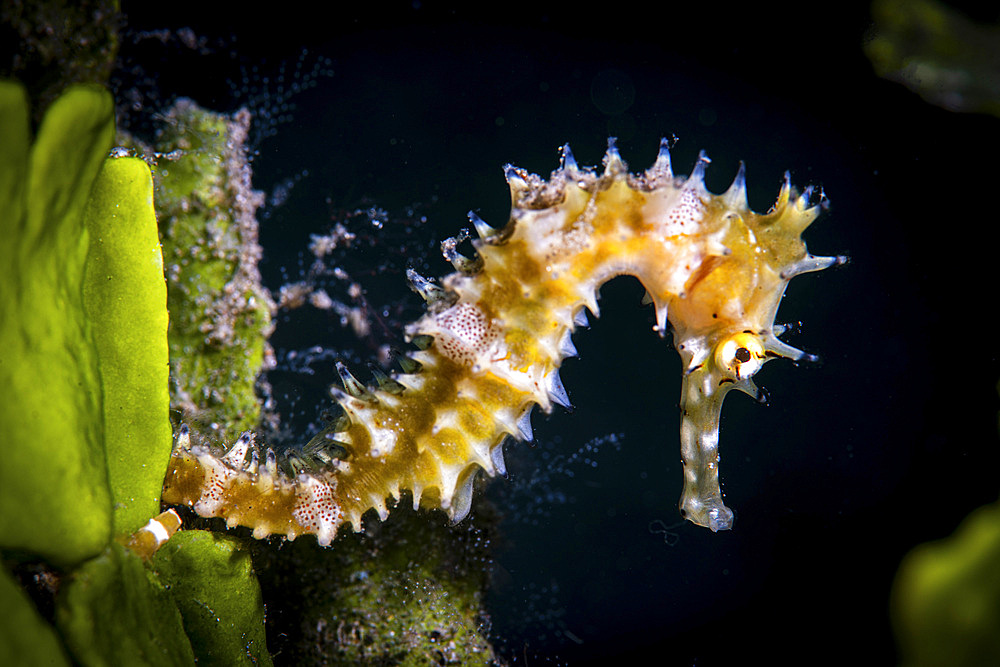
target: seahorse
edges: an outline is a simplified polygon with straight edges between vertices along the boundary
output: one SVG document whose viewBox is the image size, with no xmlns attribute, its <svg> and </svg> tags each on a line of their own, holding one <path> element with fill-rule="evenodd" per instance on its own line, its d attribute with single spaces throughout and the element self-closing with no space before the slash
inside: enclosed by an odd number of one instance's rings
<svg viewBox="0 0 1000 667">
<path fill-rule="evenodd" d="M 809 255 L 800 236 L 826 205 L 822 193 L 814 204 L 812 187 L 798 195 L 786 174 L 775 204 L 763 215 L 748 208 L 743 162 L 726 192 L 710 194 L 703 181 L 709 159 L 702 151 L 689 177 L 673 175 L 668 142 L 662 139 L 654 164 L 643 173 L 631 174 L 611 139 L 600 171 L 578 166 L 568 146 L 562 148 L 560 165 L 547 180 L 510 165 L 504 168 L 512 203 L 508 224 L 494 229 L 472 212 L 474 258 L 459 253 L 456 238 L 441 245 L 456 270 L 438 283 L 409 270 L 410 286 L 428 302 L 425 314 L 404 330 L 415 350 L 398 358 L 402 371 L 389 375 L 375 369 L 372 387 L 361 382 L 341 363 L 336 364 L 343 386 L 330 389 L 343 413 L 306 446 L 281 457 L 246 433 L 225 453 L 191 443 L 186 427 L 179 429 L 162 500 L 192 507 L 197 514 L 253 528 L 253 536 L 314 534 L 321 545 L 328 546 L 345 523 L 361 531 L 363 515 L 373 509 L 383 521 L 405 490 L 412 494 L 413 507 L 442 508 L 457 523 L 469 513 L 476 474 L 505 475 L 504 440 L 532 440 L 531 414 L 535 405 L 545 412 L 570 403 L 558 372 L 563 360 L 576 354 L 570 335 L 587 321 L 585 310 L 598 317 L 598 292 L 603 283 L 623 273 L 640 279 L 655 310 L 655 330 L 663 337 L 670 330 L 683 364 L 680 440 L 684 482 L 679 507 L 684 518 L 714 531 L 731 529 L 734 514 L 723 502 L 719 479 L 719 420 L 724 397 L 734 389 L 761 399 L 752 377 L 771 359 L 811 360 L 816 358 L 778 339 L 787 328 L 773 322 L 787 285 L 793 277 L 845 262 L 846 257 Z"/>
</svg>

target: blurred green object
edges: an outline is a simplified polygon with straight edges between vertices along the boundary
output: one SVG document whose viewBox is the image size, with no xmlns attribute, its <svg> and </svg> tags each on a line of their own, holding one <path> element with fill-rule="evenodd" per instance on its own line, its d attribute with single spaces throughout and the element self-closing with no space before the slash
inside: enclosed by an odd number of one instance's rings
<svg viewBox="0 0 1000 667">
<path fill-rule="evenodd" d="M 119 0 L 4 0 L 0 5 L 0 27 L 4 28 L 3 36 L 10 53 L 17 55 L 6 62 L 0 57 L 0 79 L 17 79 L 25 85 L 32 103 L 32 119 L 37 121 L 48 106 L 63 93 L 70 84 L 92 84 L 105 87 L 111 77 L 119 47 L 119 30 L 122 26 L 122 17 L 119 11 Z"/>
<path fill-rule="evenodd" d="M 891 597 L 891 610 L 901 656 L 901 664 L 907 667 L 919 667 L 937 665 L 961 666 L 1000 665 L 1000 501 L 977 509 L 966 518 L 951 537 L 918 546 L 904 557 L 897 574 Z"/>
<path fill-rule="evenodd" d="M 979 24 L 944 4 L 933 0 L 875 0 L 872 5 L 873 29 L 864 49 L 879 76 L 901 83 L 930 103 L 952 111 L 987 113 L 1000 116 L 1000 25 Z"/>
<path fill-rule="evenodd" d="M 98 558 L 89 561 L 74 572 L 57 599 L 56 624 L 76 661 L 86 665 L 168 665 L 193 664 L 195 660 L 191 645 L 184 633 L 181 616 L 171 594 L 153 571 L 146 567 L 142 559 L 117 543 L 112 543 L 107 551 Z"/>
<path fill-rule="evenodd" d="M 184 628 L 199 659 L 215 665 L 271 665 L 271 659 L 267 651 L 264 629 L 264 608 L 259 584 L 253 570 L 250 555 L 235 538 L 209 532 L 192 530 L 178 532 L 153 556 L 153 565 L 163 583 L 167 585 L 182 615 Z"/>
<path fill-rule="evenodd" d="M 4 399 L 0 404 L 0 435 L 5 463 L 0 468 L 0 549 L 36 554 L 63 567 L 100 554 L 111 537 L 111 496 L 107 481 L 101 383 L 92 329 L 85 310 L 82 287 L 89 242 L 83 215 L 91 187 L 110 147 L 113 134 L 113 104 L 108 92 L 90 87 L 72 87 L 50 107 L 32 145 L 29 140 L 28 100 L 21 85 L 0 81 L 0 239 L 0 280 L 5 287 L 0 292 L 0 386 L 4 386 Z"/>
<path fill-rule="evenodd" d="M 0 665 L 69 665 L 61 644 L 52 627 L 42 618 L 29 598 L 4 569 L 0 566 L 0 607 L 3 611 L 3 621 L 0 625 Z"/>
</svg>

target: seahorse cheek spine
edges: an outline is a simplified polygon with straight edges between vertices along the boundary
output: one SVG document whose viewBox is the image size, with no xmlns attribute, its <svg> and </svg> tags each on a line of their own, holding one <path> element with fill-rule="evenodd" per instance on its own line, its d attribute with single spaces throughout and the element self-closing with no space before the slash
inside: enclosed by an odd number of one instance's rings
<svg viewBox="0 0 1000 667">
<path fill-rule="evenodd" d="M 733 389 L 758 397 L 752 376 L 772 357 L 807 358 L 806 354 L 780 341 L 774 317 L 788 281 L 797 274 L 823 269 L 845 258 L 809 256 L 799 235 L 817 215 L 819 206 L 808 207 L 810 191 L 794 199 L 787 177 L 773 209 L 762 216 L 747 207 L 742 165 L 730 189 L 718 196 L 707 192 L 702 179 L 708 160 L 702 155 L 689 178 L 673 177 L 665 141 L 655 163 L 643 174 L 631 176 L 612 143 L 605 158 L 603 174 L 579 168 L 565 147 L 562 164 L 548 181 L 509 166 L 506 172 L 512 195 L 511 220 L 503 230 L 494 230 L 470 213 L 480 238 L 474 242 L 477 260 L 460 256 L 452 242 L 444 254 L 461 270 L 444 278 L 441 288 L 411 272 L 411 284 L 428 302 L 428 313 L 407 328 L 407 338 L 422 348 L 403 360 L 410 371 L 379 380 L 379 387 L 366 387 L 338 363 L 344 389 L 331 389 L 345 416 L 280 467 L 272 449 L 262 456 L 249 434 L 222 457 L 203 447 L 192 447 L 182 429 L 164 490 L 164 502 L 190 505 L 202 516 L 223 516 L 230 525 L 250 525 L 255 536 L 315 534 L 320 544 L 328 545 L 345 522 L 360 530 L 362 515 L 373 508 L 382 519 L 404 490 L 411 491 L 414 506 L 441 507 L 457 522 L 469 512 L 475 473 L 505 474 L 502 445 L 507 436 L 531 440 L 530 412 L 536 403 L 546 411 L 570 403 L 557 372 L 563 360 L 576 353 L 569 336 L 585 320 L 584 307 L 597 316 L 598 289 L 617 274 L 635 275 L 646 288 L 656 312 L 656 329 L 664 334 L 669 324 L 685 367 L 681 398 L 681 450 L 685 478 L 680 510 L 687 519 L 716 531 L 731 528 L 733 515 L 723 502 L 718 477 L 718 424 L 724 396 Z"/>
</svg>

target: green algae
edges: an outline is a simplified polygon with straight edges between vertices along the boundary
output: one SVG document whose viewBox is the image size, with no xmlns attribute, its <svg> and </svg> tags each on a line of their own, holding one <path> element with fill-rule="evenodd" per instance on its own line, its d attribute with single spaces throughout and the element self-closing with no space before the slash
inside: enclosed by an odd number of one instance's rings
<svg viewBox="0 0 1000 667">
<path fill-rule="evenodd" d="M 93 188 L 85 214 L 90 240 L 84 287 L 84 297 L 99 358 L 104 404 L 105 445 L 109 479 L 114 503 L 114 532 L 119 535 L 133 533 L 159 512 L 160 494 L 172 445 L 172 431 L 169 419 L 168 365 L 166 292 L 153 201 L 153 186 L 149 168 L 143 161 L 133 158 L 106 160 Z"/>
<path fill-rule="evenodd" d="M 194 663 L 195 657 L 190 643 L 184 633 L 181 615 L 171 594 L 155 573 L 140 558 L 115 542 L 99 557 L 91 560 L 73 572 L 57 599 L 56 624 L 75 660 L 86 665 L 188 665 Z"/>
<path fill-rule="evenodd" d="M 111 538 L 111 493 L 108 485 L 98 356 L 81 289 L 89 242 L 83 214 L 92 185 L 110 146 L 113 133 L 113 103 L 106 91 L 84 87 L 71 88 L 53 104 L 44 117 L 34 143 L 30 143 L 27 96 L 20 85 L 0 81 L 0 239 L 0 270 L 5 288 L 0 294 L 0 382 L 5 389 L 5 400 L 0 403 L 0 440 L 4 448 L 4 465 L 0 467 L 0 549 L 36 554 L 58 565 L 70 565 L 99 554 Z"/>
<path fill-rule="evenodd" d="M 246 656 L 244 662 L 271 664 L 264 640 L 262 601 L 248 559 L 231 540 L 195 531 L 174 536 L 154 567 L 110 538 L 127 536 L 159 511 L 159 496 L 170 450 L 166 293 L 152 197 L 152 175 L 143 160 L 106 158 L 113 130 L 111 97 L 105 90 L 72 87 L 50 107 L 32 144 L 27 95 L 20 85 L 0 81 L 0 267 L 6 285 L 0 296 L 0 380 L 9 391 L 0 405 L 0 440 L 5 450 L 0 475 L 0 549 L 10 562 L 43 560 L 63 571 L 47 571 L 59 583 L 53 629 L 7 572 L 0 573 L 0 605 L 5 611 L 0 641 L 0 664 L 66 664 L 66 653 L 74 663 L 89 665 L 122 664 L 189 665 L 200 659 Z M 191 609 L 207 602 L 219 614 L 216 623 L 206 622 Z"/>
<path fill-rule="evenodd" d="M 162 581 L 167 585 L 182 615 L 184 628 L 198 658 L 216 665 L 272 664 L 267 650 L 264 629 L 264 610 L 260 587 L 253 569 L 249 553 L 238 539 L 204 531 L 190 530 L 177 533 L 153 556 L 153 565 Z"/>
<path fill-rule="evenodd" d="M 72 564 L 100 553 L 114 532 L 132 533 L 159 511 L 159 495 L 171 444 L 167 391 L 166 304 L 149 169 L 138 160 L 105 160 L 113 133 L 112 100 L 105 90 L 73 87 L 50 108 L 30 149 L 27 97 L 20 85 L 0 83 L 0 124 L 3 134 L 0 167 L 4 244 L 0 254 L 7 287 L 1 298 L 0 379 L 11 393 L 0 409 L 0 434 L 9 451 L 0 475 L 0 546 L 39 555 L 58 565 Z"/>
</svg>

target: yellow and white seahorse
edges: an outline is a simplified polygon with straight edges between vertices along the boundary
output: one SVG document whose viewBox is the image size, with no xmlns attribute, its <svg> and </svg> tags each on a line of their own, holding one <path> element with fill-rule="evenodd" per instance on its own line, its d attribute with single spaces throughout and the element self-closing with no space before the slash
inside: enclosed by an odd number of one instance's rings
<svg viewBox="0 0 1000 667">
<path fill-rule="evenodd" d="M 505 439 L 531 440 L 530 414 L 536 405 L 546 412 L 569 402 L 558 373 L 562 361 L 576 353 L 570 335 L 585 320 L 584 309 L 598 315 L 597 292 L 607 280 L 626 273 L 639 279 L 647 291 L 661 335 L 670 329 L 683 362 L 681 444 L 685 483 L 679 509 L 686 519 L 717 532 L 733 525 L 733 513 L 723 502 L 719 484 L 718 422 L 724 397 L 734 389 L 759 398 L 752 376 L 771 358 L 811 359 L 779 339 L 785 328 L 773 322 L 786 287 L 792 277 L 843 262 L 846 258 L 810 256 L 800 235 L 820 213 L 820 205 L 810 205 L 811 188 L 797 196 L 787 175 L 772 210 L 760 215 L 748 207 L 742 163 L 730 188 L 720 195 L 707 192 L 703 178 L 708 159 L 702 153 L 689 177 L 674 176 L 665 140 L 654 164 L 642 174 L 631 174 L 611 141 L 600 172 L 579 167 L 565 146 L 560 167 L 546 180 L 511 166 L 505 169 L 513 203 L 508 224 L 497 230 L 470 213 L 479 238 L 472 242 L 478 256 L 469 259 L 447 244 L 445 253 L 458 270 L 436 284 L 410 271 L 410 282 L 428 303 L 427 313 L 406 328 L 406 335 L 419 349 L 400 359 L 404 372 L 377 376 L 378 386 L 366 386 L 337 364 L 344 387 L 331 390 L 344 415 L 290 458 L 259 447 L 247 433 L 225 454 L 191 444 L 184 428 L 180 432 L 167 475 L 163 501 L 191 506 L 198 514 L 253 528 L 254 536 L 315 534 L 320 544 L 329 545 L 345 522 L 360 531 L 364 514 L 373 508 L 383 520 L 390 504 L 409 489 L 414 506 L 440 507 L 456 522 L 469 513 L 474 479 L 480 470 L 491 476 L 506 471 L 501 445 Z"/>
</svg>

